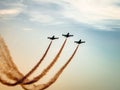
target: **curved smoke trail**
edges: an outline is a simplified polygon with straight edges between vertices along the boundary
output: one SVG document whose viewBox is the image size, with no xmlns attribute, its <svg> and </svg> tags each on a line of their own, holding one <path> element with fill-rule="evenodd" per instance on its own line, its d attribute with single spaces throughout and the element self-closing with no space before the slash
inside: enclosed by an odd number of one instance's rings
<svg viewBox="0 0 120 90">
<path fill-rule="evenodd" d="M 13 83 L 11 83 L 5 82 L 4 79 L 2 83 L 4 84 L 11 85 L 13 85 L 11 86 L 16 85 L 23 82 L 24 80 L 34 72 L 44 59 L 47 54 L 48 51 L 52 43 L 52 41 L 51 41 L 48 47 L 40 60 L 27 74 L 23 77 L 21 78 L 23 79 L 19 79 L 17 82 Z M 9 74 L 10 75 L 7 74 L 9 77 L 13 79 L 14 78 L 15 78 L 15 81 L 16 79 L 17 78 L 13 77 Z M 6 51 L 8 51 L 6 46 L 5 50 L 6 48 Z M 5 44 L 0 44 L 3 45 L 4 45 L 5 48 Z M 12 66 L 15 66 L 13 64 L 12 62 Z M 1 54 L 5 54 L 3 52 Z M 9 56 L 11 55 L 6 55 Z M 3 56 L 4 55 L 2 55 L 2 56 Z M 5 58 L 5 55 L 4 56 Z M 10 59 L 11 61 L 11 58 Z M 7 60 L 8 60 L 8 59 L 7 58 Z M 13 74 L 12 73 L 12 75 L 13 75 Z M 28 81 L 28 80 L 27 79 L 27 81 Z"/>
<path fill-rule="evenodd" d="M 8 49 L 2 37 L 0 35 L 0 82 L 8 86 L 15 86 L 13 85 L 9 85 L 13 83 L 13 80 L 15 82 L 24 76 L 22 73 L 20 73 L 16 66 L 13 62 Z M 35 85 L 33 84 L 29 85 L 21 85 L 24 89 L 29 90 L 27 89 L 31 90 L 30 89 L 35 87 Z"/>
<path fill-rule="evenodd" d="M 49 49 L 50 49 L 52 42 L 53 41 L 51 41 L 48 47 L 42 57 L 39 61 L 27 74 L 21 79 L 14 84 L 24 83 L 22 82 L 33 73 L 39 66 L 44 59 L 47 54 Z"/>
<path fill-rule="evenodd" d="M 66 43 L 67 39 L 68 38 L 66 38 L 58 53 L 51 63 L 47 66 L 48 67 L 44 69 L 41 74 L 37 76 L 31 80 L 27 82 L 23 83 L 25 82 L 21 83 L 25 85 L 27 84 L 31 84 L 38 81 L 39 80 L 44 76 L 46 75 L 46 74 L 52 67 L 56 62 L 58 59 Z"/>
<path fill-rule="evenodd" d="M 2 73 L 6 73 L 8 75 L 8 77 L 11 77 L 12 78 L 12 75 L 11 74 L 13 74 L 13 73 L 10 74 L 10 72 L 11 72 L 15 70 L 16 71 L 14 75 L 15 75 L 13 79 L 16 80 L 17 78 L 16 76 L 18 76 L 17 74 L 19 74 L 19 75 L 22 74 L 18 70 L 14 63 L 12 62 L 12 59 L 10 55 L 9 51 L 3 39 L 2 39 L 2 37 L 0 37 L 0 70 L 1 72 L 0 72 L 0 77 L 2 77 Z M 9 74 L 9 75 L 8 74 Z"/>
<path fill-rule="evenodd" d="M 0 51 L 1 51 L 0 55 L 1 53 L 0 58 L 4 58 L 6 60 L 1 60 L 8 65 L 10 67 L 14 68 L 18 70 L 14 63 L 12 61 L 12 56 L 11 58 L 10 53 L 2 37 L 0 35 Z M 7 53 L 6 54 L 6 52 L 7 52 Z M 1 63 L 2 63 L 2 62 L 1 61 Z"/>
<path fill-rule="evenodd" d="M 15 65 L 12 61 L 12 59 L 8 50 L 7 47 L 4 42 L 1 38 L 0 36 L 0 82 L 6 85 L 10 86 L 14 86 L 15 85 L 10 85 L 11 83 L 15 83 L 16 80 L 18 82 L 22 78 L 24 77 L 22 73 L 21 74 Z M 55 74 L 53 78 L 48 81 L 48 82 L 44 84 L 34 85 L 36 84 L 25 85 L 21 85 L 24 90 L 43 90 L 53 84 L 58 78 L 65 68 L 69 63 L 75 54 L 78 48 L 78 45 L 76 49 L 72 55 L 63 67 Z M 67 39 L 66 39 L 59 52 L 54 59 L 55 61 L 50 64 L 48 69 L 50 69 L 54 64 L 57 60 L 59 56 L 62 51 L 63 48 L 65 44 Z M 45 71 L 44 70 L 43 77 L 47 72 L 47 67 Z M 31 81 L 27 79 L 27 77 L 25 78 L 27 82 Z M 35 68 L 40 65 L 36 64 L 36 67 L 33 68 Z M 10 79 L 10 80 L 8 79 L 9 77 Z"/>
<path fill-rule="evenodd" d="M 59 71 L 55 74 L 53 78 L 52 78 L 45 84 L 38 85 L 35 87 L 36 88 L 32 90 L 43 90 L 47 88 L 53 84 L 58 78 L 66 67 L 71 61 L 75 54 L 78 49 L 79 45 L 78 45 L 73 53 L 66 63 L 61 67 Z"/>
</svg>

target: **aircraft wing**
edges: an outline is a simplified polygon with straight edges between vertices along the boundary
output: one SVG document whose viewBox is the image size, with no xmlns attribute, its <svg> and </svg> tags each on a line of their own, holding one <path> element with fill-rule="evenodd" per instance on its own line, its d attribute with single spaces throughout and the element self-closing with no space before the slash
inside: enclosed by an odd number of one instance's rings
<svg viewBox="0 0 120 90">
<path fill-rule="evenodd" d="M 83 43 L 85 43 L 85 41 L 80 42 Z"/>
<path fill-rule="evenodd" d="M 78 41 L 73 41 L 76 43 L 78 43 Z"/>
<path fill-rule="evenodd" d="M 46 37 L 49 39 L 51 39 L 51 37 Z"/>
<path fill-rule="evenodd" d="M 55 38 L 53 39 L 60 39 L 57 37 Z"/>
<path fill-rule="evenodd" d="M 69 35 L 71 37 L 74 35 Z"/>
<path fill-rule="evenodd" d="M 68 35 L 62 34 L 62 36 L 66 36 Z"/>
</svg>

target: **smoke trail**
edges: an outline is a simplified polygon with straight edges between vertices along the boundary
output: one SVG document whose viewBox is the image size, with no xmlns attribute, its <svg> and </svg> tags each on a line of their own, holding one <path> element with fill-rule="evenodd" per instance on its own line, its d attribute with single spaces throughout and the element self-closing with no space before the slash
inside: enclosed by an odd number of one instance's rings
<svg viewBox="0 0 120 90">
<path fill-rule="evenodd" d="M 54 77 L 49 80 L 46 84 L 37 85 L 34 90 L 43 90 L 47 88 L 53 84 L 58 78 L 66 67 L 71 61 L 75 54 L 78 49 L 79 45 L 78 45 L 72 55 L 68 60 L 62 67 L 63 68 L 59 68 L 61 69 L 54 75 Z"/>
<path fill-rule="evenodd" d="M 14 84 L 17 84 L 22 83 L 25 79 L 33 73 L 37 68 L 38 66 L 39 68 L 39 66 L 44 59 L 48 52 L 48 50 L 49 50 L 52 43 L 52 41 L 51 41 L 48 47 L 42 57 L 39 61 L 27 74 L 21 79 Z"/>
<path fill-rule="evenodd" d="M 39 68 L 39 66 L 44 59 L 47 54 L 48 50 L 49 50 L 52 43 L 52 41 L 51 41 L 48 47 L 42 57 L 36 65 L 23 77 L 21 78 L 23 79 L 19 79 L 16 83 L 13 84 L 16 85 L 22 83 L 25 79 L 33 73 L 37 68 L 38 66 Z M 29 81 L 28 79 L 27 81 Z"/>
<path fill-rule="evenodd" d="M 8 49 L 2 51 L 2 49 L 6 48 L 4 47 L 1 48 L 2 45 L 1 46 L 1 41 L 0 42 L 0 61 L 3 61 L 1 62 L 3 63 L 0 62 L 0 82 L 6 85 L 11 86 L 15 86 L 10 84 L 12 84 L 14 80 L 18 82 L 17 80 L 21 80 L 19 79 L 23 77 L 23 74 L 19 72 L 16 66 L 15 65 L 12 61 L 12 57 L 9 61 L 8 57 L 11 57 L 10 56 L 9 52 L 8 54 Z M 25 85 L 21 85 L 24 90 L 42 90 L 48 87 L 56 81 L 59 76 L 65 68 L 69 63 L 75 54 L 77 50 L 78 46 L 75 51 L 71 57 L 70 57 L 68 62 L 58 71 L 52 79 L 45 84 L 41 84 L 36 86 L 35 84 Z M 66 39 L 64 43 L 63 47 L 61 47 L 61 51 L 59 51 L 59 52 L 56 56 L 56 60 L 54 59 L 56 61 L 57 60 L 59 56 L 62 51 L 63 48 L 65 44 L 67 39 Z M 7 79 L 9 74 L 10 77 L 14 77 L 13 78 Z M 3 46 L 4 45 L 5 45 L 4 41 L 2 41 Z M 8 71 L 3 71 L 8 69 L 6 68 L 9 68 Z M 29 81 L 31 80 L 28 80 L 26 77 L 26 81 Z M 45 71 L 43 72 L 47 73 L 47 71 Z M 7 57 L 6 56 L 7 54 L 9 56 Z M 3 78 L 5 75 L 5 79 Z M 1 38 L 0 36 L 0 41 L 1 39 Z M 55 63 L 54 61 L 53 65 Z M 13 66 L 11 65 L 12 63 L 13 65 Z M 6 65 L 6 67 L 3 66 Z M 16 67 L 16 68 L 14 68 L 12 67 Z M 3 54 L 4 52 L 4 56 Z M 10 72 L 9 70 L 10 68 Z M 6 47 L 7 49 L 7 46 Z"/>
<path fill-rule="evenodd" d="M 52 67 L 58 59 L 66 43 L 67 39 L 66 38 L 63 44 L 58 53 L 51 63 L 47 66 L 48 67 L 44 69 L 41 74 L 37 76 L 31 80 L 27 82 L 23 83 L 25 82 L 21 83 L 25 85 L 27 84 L 30 84 L 36 82 L 41 79 L 45 74 L 46 76 L 46 74 Z"/>
<path fill-rule="evenodd" d="M 9 52 L 7 47 L 3 39 L 2 38 L 1 36 L 0 39 L 0 69 L 2 72 L 0 73 L 0 77 L 2 73 L 5 72 L 7 72 L 7 74 L 14 70 L 18 71 L 18 72 L 16 72 L 20 74 L 18 70 L 14 63 L 13 64 L 12 59 Z M 11 77 L 10 74 L 9 76 Z M 15 77 L 16 77 L 16 76 L 15 75 Z"/>
<path fill-rule="evenodd" d="M 14 80 L 16 81 L 24 76 L 23 75 L 23 74 L 19 72 L 19 71 L 16 66 L 13 62 L 8 49 L 4 41 L 0 35 L 0 82 L 8 86 L 15 86 L 13 85 L 12 84 Z M 30 85 L 23 85 L 25 86 L 21 85 L 24 89 L 29 90 L 35 87 L 36 86 L 32 84 Z M 11 79 L 8 79 L 9 78 Z"/>
<path fill-rule="evenodd" d="M 12 84 L 8 84 L 11 85 L 16 85 L 23 82 L 26 78 L 32 74 L 41 63 L 45 57 L 52 43 L 52 41 L 51 41 L 47 49 L 44 54 L 40 60 L 33 68 L 34 69 L 32 69 L 23 77 L 21 78 L 23 79 L 21 79 L 16 82 Z M 13 79 L 13 78 L 15 78 L 10 75 L 8 75 L 9 77 Z M 9 54 L 9 56 L 10 56 L 10 55 Z M 4 57 L 5 57 L 5 56 L 4 55 Z M 13 66 L 13 65 L 12 64 L 12 66 Z"/>
<path fill-rule="evenodd" d="M 17 69 L 17 67 L 13 65 L 15 64 L 12 62 L 12 57 L 11 59 L 10 53 L 2 37 L 0 35 L 0 46 L 1 54 L 1 58 L 3 56 L 4 57 L 6 61 L 3 62 L 7 62 L 7 65 L 11 67 L 15 67 L 13 68 Z M 7 52 L 7 53 L 6 54 L 6 52 Z"/>
<path fill-rule="evenodd" d="M 10 53 L 7 52 L 9 52 L 8 49 L 4 50 L 4 52 L 2 52 L 2 49 L 5 49 L 4 44 L 5 46 L 5 42 L 2 40 L 1 42 L 1 36 L 0 38 L 0 82 L 4 84 L 4 85 L 11 86 L 15 86 L 12 84 L 16 82 L 15 81 L 19 80 L 23 77 L 24 77 L 22 73 L 20 73 L 14 63 L 13 64 L 12 58 L 10 59 L 8 59 L 9 56 L 10 58 Z M 21 85 L 24 90 L 35 90 L 36 85 L 35 84 L 32 84 L 28 85 Z M 8 53 L 8 57 L 6 58 L 5 57 Z M 1 55 L 4 53 L 4 56 Z M 27 78 L 26 81 L 29 81 Z M 4 69 L 5 64 L 6 66 Z M 9 79 L 7 78 L 12 77 Z M 16 68 L 12 68 L 15 67 L 16 67 Z M 2 45 L 4 46 L 1 46 Z"/>
</svg>

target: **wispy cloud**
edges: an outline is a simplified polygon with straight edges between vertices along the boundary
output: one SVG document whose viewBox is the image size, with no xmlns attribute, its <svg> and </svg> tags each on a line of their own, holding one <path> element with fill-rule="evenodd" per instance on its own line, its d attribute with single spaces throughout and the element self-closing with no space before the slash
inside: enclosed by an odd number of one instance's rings
<svg viewBox="0 0 120 90">
<path fill-rule="evenodd" d="M 57 17 L 53 15 L 53 17 L 51 14 L 47 13 L 43 13 L 36 11 L 32 11 L 28 12 L 29 14 L 28 13 L 29 17 L 29 20 L 35 22 L 37 22 L 41 24 L 51 25 L 62 24 L 63 22 L 62 21 L 57 19 Z"/>
<path fill-rule="evenodd" d="M 32 21 L 36 21 L 42 23 L 50 23 L 54 21 L 54 18 L 52 16 L 43 14 L 39 12 L 36 12 L 32 11 L 34 12 L 29 12 L 30 20 Z"/>
<path fill-rule="evenodd" d="M 95 0 L 68 0 L 70 1 L 66 0 L 60 0 L 62 1 L 58 0 L 54 1 L 50 0 L 42 1 L 44 0 L 32 0 L 35 1 L 38 3 L 47 2 L 46 6 L 47 4 L 48 6 L 48 2 L 49 4 L 52 3 L 56 3 L 56 5 L 60 6 L 61 4 L 61 9 L 63 10 L 60 10 L 60 13 L 66 17 L 75 19 L 76 20 L 82 22 L 80 21 L 85 22 L 87 22 L 92 21 L 90 22 L 95 22 L 106 19 L 120 19 L 120 11 L 119 13 L 120 8 L 114 6 L 113 4 L 117 2 L 119 0 L 99 0 L 101 1 Z M 52 8 L 48 8 L 46 9 L 50 9 Z M 45 6 L 45 3 L 44 4 Z"/>
<path fill-rule="evenodd" d="M 1 16 L 8 15 L 16 15 L 20 13 L 21 11 L 21 9 L 19 8 L 12 8 L 10 9 L 4 9 L 0 10 L 0 14 Z"/>
<path fill-rule="evenodd" d="M 13 8 L 9 9 L 4 9 L 0 10 L 0 19 L 6 20 L 11 19 L 15 17 L 20 14 L 23 10 L 20 8 Z"/>
<path fill-rule="evenodd" d="M 32 5 L 30 2 L 28 5 L 27 9 L 25 13 L 29 18 L 30 21 L 37 22 L 41 24 L 53 25 L 57 24 L 61 24 L 62 22 L 63 21 L 59 19 L 63 16 L 59 16 L 61 15 L 60 12 L 62 10 L 62 6 L 57 3 L 56 1 L 46 0 L 45 1 L 41 0 L 32 0 Z"/>
<path fill-rule="evenodd" d="M 57 17 L 59 17 L 59 16 L 66 19 L 70 19 L 81 23 L 85 23 L 91 25 L 96 28 L 103 30 L 111 31 L 112 29 L 107 27 L 106 24 L 107 24 L 108 26 L 109 22 L 107 22 L 104 24 L 103 24 L 105 20 L 116 20 L 120 19 L 120 7 L 117 7 L 113 4 L 118 3 L 120 3 L 120 1 L 118 0 L 99 0 L 101 1 L 95 0 L 55 0 L 57 1 L 49 0 L 44 1 L 42 0 L 33 0 L 33 1 L 38 3 L 45 2 L 44 4 L 47 5 L 45 4 L 46 2 L 48 6 L 49 3 L 54 3 L 62 8 L 53 12 L 57 12 Z M 46 8 L 50 11 L 48 12 L 51 13 L 50 10 L 53 8 Z"/>
<path fill-rule="evenodd" d="M 13 2 L 10 2 L 7 0 L 3 1 L 0 1 L 0 6 L 1 4 L 0 9 L 0 19 L 10 19 L 20 14 L 24 9 L 22 9 L 26 6 L 23 4 L 22 4 L 21 0 L 13 0 Z"/>
<path fill-rule="evenodd" d="M 27 20 L 28 18 L 30 22 L 36 22 L 42 24 L 52 25 L 65 23 L 68 22 L 73 22 L 83 23 L 91 26 L 100 30 L 106 30 L 108 31 L 115 30 L 111 27 L 108 28 L 108 26 L 111 26 L 111 22 L 117 20 L 118 23 L 120 23 L 120 7 L 118 7 L 118 6 L 120 2 L 119 0 L 99 0 L 101 1 L 95 0 L 32 0 L 28 2 L 29 1 L 23 0 L 18 0 L 14 2 L 10 2 L 8 3 L 7 4 L 8 0 L 5 1 L 7 2 L 1 1 L 0 2 L 2 6 L 2 9 L 0 9 L 0 18 L 10 17 L 14 17 L 22 13 L 24 13 Z M 115 29 L 116 25 L 113 23 L 112 27 L 113 26 Z M 119 24 L 118 26 L 117 24 L 117 28 L 120 28 Z"/>
<path fill-rule="evenodd" d="M 105 21 L 103 20 L 114 19 L 120 19 L 120 8 L 116 7 L 113 5 L 111 4 L 114 3 L 114 0 L 99 0 L 101 1 L 95 0 L 76 0 L 76 2 L 73 0 L 68 0 L 70 1 L 64 0 L 65 1 L 69 3 L 68 6 L 64 4 L 65 10 L 64 9 L 63 14 L 66 18 L 70 18 L 79 22 L 87 23 L 93 25 L 93 26 L 97 24 L 95 23 L 99 23 Z"/>
</svg>

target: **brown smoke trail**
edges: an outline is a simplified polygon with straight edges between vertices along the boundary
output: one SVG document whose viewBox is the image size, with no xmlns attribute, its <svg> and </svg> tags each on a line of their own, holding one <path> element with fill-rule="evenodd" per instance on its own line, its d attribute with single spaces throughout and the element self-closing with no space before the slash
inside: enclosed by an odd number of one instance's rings
<svg viewBox="0 0 120 90">
<path fill-rule="evenodd" d="M 52 43 L 52 40 L 49 45 L 44 54 L 38 63 L 34 66 L 32 70 L 30 70 L 24 77 L 23 76 L 21 80 L 20 78 L 17 82 L 13 83 L 11 83 L 5 82 L 4 79 L 2 83 L 4 84 L 11 85 L 13 85 L 11 86 L 16 85 L 23 82 L 24 80 L 34 72 L 41 63 L 47 54 L 48 51 Z M 13 79 L 13 78 L 17 79 L 16 78 L 11 76 L 12 75 L 8 75 L 9 77 Z M 9 56 L 10 56 L 10 55 L 9 54 Z M 28 80 L 27 79 L 27 81 L 28 81 Z"/>
<path fill-rule="evenodd" d="M 23 83 L 25 82 L 21 83 L 25 85 L 27 84 L 31 84 L 38 81 L 39 80 L 44 76 L 46 75 L 46 74 L 52 67 L 56 62 L 58 59 L 66 43 L 67 39 L 66 38 L 63 44 L 58 53 L 51 63 L 47 66 L 48 67 L 44 69 L 41 74 L 37 76 L 31 80 L 27 82 Z"/>
<path fill-rule="evenodd" d="M 21 74 L 15 65 L 12 60 L 12 57 L 11 59 L 7 57 L 10 57 L 10 53 L 7 52 L 9 52 L 7 48 L 7 47 L 4 42 L 1 38 L 0 36 L 0 82 L 8 86 L 15 86 L 10 84 L 15 83 L 14 80 L 17 81 L 24 77 L 22 73 Z M 71 57 L 70 57 L 68 62 L 57 72 L 53 78 L 49 80 L 46 84 L 41 84 L 37 85 L 33 84 L 27 85 L 21 85 L 24 90 L 42 90 L 48 87 L 54 83 L 65 68 L 69 63 L 75 54 L 77 50 L 78 46 L 75 51 Z M 58 56 L 59 58 L 59 56 L 62 51 L 61 49 L 61 51 Z M 26 77 L 26 81 L 29 81 L 31 80 L 28 80 Z M 5 47 L 2 47 L 5 45 L 6 46 L 6 50 Z M 12 77 L 9 79 L 7 78 Z M 64 44 L 66 42 L 65 40 Z M 64 48 L 64 45 L 63 46 Z M 4 67 L 5 66 L 7 67 Z M 14 67 L 16 68 L 13 68 Z"/>
<path fill-rule="evenodd" d="M 17 84 L 21 83 L 29 76 L 38 68 L 36 67 L 40 67 L 39 66 L 44 59 L 48 52 L 48 50 L 49 50 L 52 43 L 52 41 L 51 41 L 48 47 L 42 57 L 36 65 L 25 75 L 22 79 L 18 80 L 15 84 Z"/>
<path fill-rule="evenodd" d="M 7 62 L 7 65 L 11 67 L 15 67 L 13 68 L 17 69 L 17 67 L 13 65 L 15 64 L 12 62 L 12 57 L 11 59 L 10 53 L 2 37 L 0 35 L 0 46 L 1 54 L 1 58 L 3 56 L 4 57 L 6 61 L 3 62 Z M 7 53 L 6 54 L 6 52 L 7 52 Z"/>
<path fill-rule="evenodd" d="M 14 70 L 18 71 L 17 67 L 15 65 L 12 61 L 12 59 L 10 55 L 9 51 L 3 39 L 2 38 L 1 36 L 0 39 L 0 71 L 4 71 L 2 72 L 0 72 L 0 77 L 2 73 L 5 72 L 3 73 L 7 72 L 7 74 Z M 19 73 L 20 75 L 20 72 L 16 72 Z M 16 76 L 13 78 L 15 79 Z M 11 77 L 11 75 L 8 76 Z M 16 75 L 16 73 L 14 74 Z M 18 75 L 17 74 L 17 76 L 18 76 Z"/>
<path fill-rule="evenodd" d="M 16 81 L 24 76 L 22 73 L 20 73 L 16 66 L 13 62 L 8 49 L 2 37 L 0 35 L 0 82 L 8 86 L 14 86 L 9 84 L 12 84 L 14 80 Z M 29 90 L 35 87 L 36 86 L 32 84 L 30 85 L 26 85 L 22 86 L 24 85 L 21 86 L 26 90 Z"/>
<path fill-rule="evenodd" d="M 4 85 L 11 86 L 15 86 L 11 84 L 15 81 L 14 80 L 16 81 L 19 80 L 23 77 L 23 74 L 19 72 L 17 68 L 14 63 L 12 64 L 14 65 L 11 65 L 11 68 L 7 60 L 9 60 L 9 59 L 3 58 L 1 57 L 3 52 L 2 52 L 0 53 L 0 69 L 2 67 L 4 67 L 5 64 L 9 69 L 6 68 L 3 70 L 3 68 L 1 69 L 0 70 L 0 82 L 4 84 Z M 39 88 L 37 89 L 36 87 L 40 86 L 41 87 L 40 85 L 31 84 L 29 85 L 21 85 L 24 90 L 39 90 Z M 3 40 L 2 43 L 0 40 L 0 48 L 1 46 L 1 44 L 5 44 Z M 9 79 L 8 78 L 8 77 L 6 76 L 10 75 L 13 77 Z M 8 49 L 7 51 L 6 49 L 4 53 L 7 53 L 8 53 Z M 12 63 L 13 62 L 12 59 L 11 60 L 10 58 L 10 63 Z M 2 72 L 1 74 L 1 71 L 3 71 L 5 72 L 4 73 Z M 1 63 L 2 62 L 4 62 L 5 60 L 5 63 Z M 12 67 L 16 67 L 16 69 L 14 68 Z M 30 81 L 28 79 L 25 80 Z M 4 71 L 4 70 L 6 70 L 7 69 L 7 71 Z M 3 49 L 5 48 L 3 47 L 2 47 Z M 0 51 L 1 51 L 1 47 L 0 49 Z M 10 56 L 10 54 L 7 55 Z M 15 77 L 16 79 L 14 79 Z"/>
<path fill-rule="evenodd" d="M 71 61 L 75 54 L 78 49 L 79 45 L 78 45 L 72 55 L 68 60 L 60 69 L 54 76 L 54 77 L 49 80 L 46 84 L 37 85 L 35 89 L 33 90 L 43 90 L 47 88 L 53 84 L 58 78 L 66 67 Z"/>
</svg>

